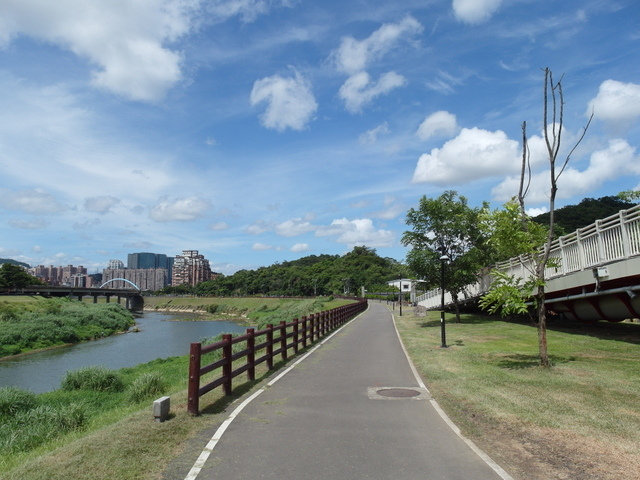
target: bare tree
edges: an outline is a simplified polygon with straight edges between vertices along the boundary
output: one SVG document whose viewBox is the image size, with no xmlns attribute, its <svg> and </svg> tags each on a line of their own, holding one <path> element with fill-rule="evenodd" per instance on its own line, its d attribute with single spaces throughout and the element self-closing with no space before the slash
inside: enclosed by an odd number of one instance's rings
<svg viewBox="0 0 640 480">
<path fill-rule="evenodd" d="M 558 159 L 560 151 L 563 131 L 564 115 L 564 99 L 562 85 L 562 77 L 554 83 L 552 72 L 549 68 L 544 68 L 543 107 L 543 135 L 546 146 L 550 172 L 549 209 L 550 215 L 547 239 L 542 249 L 538 254 L 533 256 L 533 264 L 536 288 L 534 293 L 537 315 L 539 353 L 541 365 L 546 367 L 550 366 L 547 347 L 545 294 L 545 270 L 548 265 L 552 242 L 554 238 L 554 225 L 555 203 L 558 187 L 558 180 L 566 168 L 572 155 L 585 136 L 593 117 L 593 112 L 584 127 L 580 136 L 565 158 L 558 165 Z M 531 177 L 530 156 L 526 131 L 526 122 L 522 124 L 523 140 L 521 179 L 518 197 L 521 211 L 521 216 L 524 229 L 528 228 L 527 216 L 525 212 L 525 199 L 528 192 Z"/>
</svg>

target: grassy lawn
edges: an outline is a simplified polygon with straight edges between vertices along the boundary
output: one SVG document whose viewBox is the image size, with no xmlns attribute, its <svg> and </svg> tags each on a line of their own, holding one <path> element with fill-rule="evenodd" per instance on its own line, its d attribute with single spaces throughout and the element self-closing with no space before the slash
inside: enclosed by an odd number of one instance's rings
<svg viewBox="0 0 640 480">
<path fill-rule="evenodd" d="M 530 323 L 509 322 L 482 316 L 464 316 L 461 324 L 452 323 L 452 316 L 447 319 L 447 349 L 441 349 L 439 312 L 429 312 L 427 317 L 415 317 L 411 308 L 401 317 L 396 317 L 397 325 L 406 347 L 433 396 L 460 428 L 517 478 L 546 480 L 552 478 L 583 479 L 640 479 L 640 325 L 600 323 L 591 326 L 573 323 L 568 326 L 556 322 L 549 329 L 549 350 L 554 366 L 549 370 L 538 367 L 537 348 L 537 329 Z"/>
</svg>

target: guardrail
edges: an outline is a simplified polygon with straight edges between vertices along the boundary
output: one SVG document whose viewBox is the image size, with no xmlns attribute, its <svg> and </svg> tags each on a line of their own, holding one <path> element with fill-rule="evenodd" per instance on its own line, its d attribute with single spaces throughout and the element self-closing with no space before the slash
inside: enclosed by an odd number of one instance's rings
<svg viewBox="0 0 640 480">
<path fill-rule="evenodd" d="M 292 349 L 294 355 L 324 336 L 331 331 L 350 320 L 367 308 L 367 299 L 360 299 L 357 302 L 296 319 L 289 323 L 282 321 L 277 325 L 270 324 L 264 329 L 257 331 L 253 328 L 248 328 L 245 334 L 235 337 L 229 334 L 223 335 L 223 340 L 204 346 L 199 342 L 190 344 L 190 354 L 188 392 L 188 412 L 193 415 L 199 415 L 199 401 L 200 397 L 222 385 L 225 395 L 232 395 L 232 380 L 246 371 L 249 381 L 255 380 L 255 367 L 266 362 L 269 370 L 273 369 L 274 359 L 278 354 L 285 361 Z M 203 355 L 217 351 L 221 351 L 221 358 L 207 365 L 201 365 Z M 217 370 L 221 374 L 205 385 L 201 385 L 202 376 Z M 245 349 L 234 353 L 233 346 L 244 343 Z M 256 359 L 258 353 L 263 354 Z"/>
</svg>

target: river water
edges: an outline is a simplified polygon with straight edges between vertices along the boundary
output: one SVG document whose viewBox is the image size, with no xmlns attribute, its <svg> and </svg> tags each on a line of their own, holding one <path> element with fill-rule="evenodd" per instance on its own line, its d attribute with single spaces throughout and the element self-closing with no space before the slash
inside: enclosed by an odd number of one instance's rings
<svg viewBox="0 0 640 480">
<path fill-rule="evenodd" d="M 220 333 L 243 333 L 247 327 L 232 322 L 191 320 L 172 321 L 170 320 L 189 318 L 186 314 L 177 315 L 154 312 L 147 312 L 136 320 L 140 332 L 115 335 L 94 341 L 52 349 L 21 356 L 13 357 L 0 361 L 0 386 L 13 386 L 39 393 L 58 389 L 66 372 L 86 366 L 101 365 L 111 369 L 130 367 L 160 358 L 188 355 L 190 342 L 200 342 L 203 338 L 215 336 Z"/>
</svg>

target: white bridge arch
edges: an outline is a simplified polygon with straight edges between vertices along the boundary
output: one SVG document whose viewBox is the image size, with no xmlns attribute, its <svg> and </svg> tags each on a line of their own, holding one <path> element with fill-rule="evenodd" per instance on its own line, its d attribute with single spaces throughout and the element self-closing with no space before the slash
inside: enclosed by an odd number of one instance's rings
<svg viewBox="0 0 640 480">
<path fill-rule="evenodd" d="M 134 283 L 127 279 L 121 278 L 113 278 L 103 283 L 99 288 L 102 288 L 108 284 L 112 282 L 119 281 L 123 281 L 129 284 L 135 288 L 136 290 L 141 291 L 140 287 L 139 287 Z"/>
</svg>

